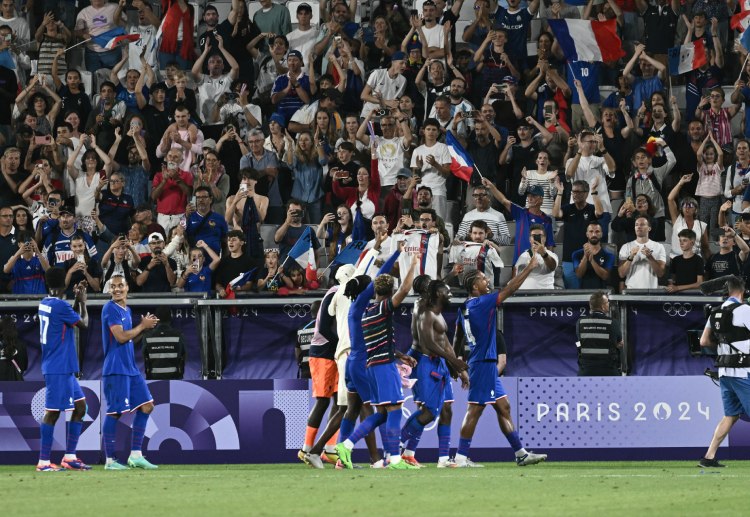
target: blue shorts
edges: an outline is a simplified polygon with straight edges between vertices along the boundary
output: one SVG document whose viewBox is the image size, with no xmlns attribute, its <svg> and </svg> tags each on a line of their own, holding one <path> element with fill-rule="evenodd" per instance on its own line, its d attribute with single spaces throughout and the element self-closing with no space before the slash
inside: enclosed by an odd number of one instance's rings
<svg viewBox="0 0 750 517">
<path fill-rule="evenodd" d="M 497 400 L 507 396 L 498 374 L 497 363 L 493 361 L 481 361 L 470 364 L 469 375 L 470 382 L 468 398 L 468 402 L 474 404 L 492 404 Z"/>
<path fill-rule="evenodd" d="M 450 376 L 446 377 L 444 400 L 445 403 L 450 403 L 454 402 L 454 395 L 452 387 L 452 380 Z"/>
<path fill-rule="evenodd" d="M 395 362 L 390 362 L 371 366 L 366 369 L 372 397 L 370 401 L 372 405 L 389 405 L 402 403 L 404 400 L 401 378 Z"/>
<path fill-rule="evenodd" d="M 725 416 L 738 416 L 744 413 L 750 416 L 750 378 L 744 378 L 721 376 L 720 383 L 721 393 Z"/>
<path fill-rule="evenodd" d="M 366 370 L 366 360 L 353 360 L 350 355 L 346 363 L 346 376 L 345 376 L 347 391 L 353 393 L 357 393 L 361 399 L 363 403 L 370 403 L 372 398 L 370 387 Z"/>
<path fill-rule="evenodd" d="M 416 366 L 417 378 L 415 400 L 420 402 L 436 416 L 440 413 L 442 406 L 446 399 L 446 385 L 450 385 L 450 374 L 444 360 L 440 357 L 432 357 L 425 355 L 421 355 Z"/>
<path fill-rule="evenodd" d="M 74 408 L 74 402 L 85 399 L 85 396 L 74 374 L 48 374 L 44 376 L 46 385 L 45 396 L 45 410 L 50 411 L 72 411 Z"/>
<path fill-rule="evenodd" d="M 153 402 L 153 398 L 149 390 L 145 381 L 141 375 L 103 375 L 104 391 L 107 402 L 107 414 L 116 414 L 134 411 L 143 405 L 149 402 Z"/>
</svg>

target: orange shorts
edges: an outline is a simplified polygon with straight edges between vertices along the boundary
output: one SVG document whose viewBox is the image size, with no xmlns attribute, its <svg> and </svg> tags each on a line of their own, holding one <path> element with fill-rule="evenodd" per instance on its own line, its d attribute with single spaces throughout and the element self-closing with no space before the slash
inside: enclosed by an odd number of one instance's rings
<svg viewBox="0 0 750 517">
<path fill-rule="evenodd" d="M 314 398 L 331 398 L 337 390 L 338 378 L 338 371 L 336 362 L 331 359 L 313 357 L 309 357 L 309 363 L 312 381 L 312 393 Z"/>
</svg>

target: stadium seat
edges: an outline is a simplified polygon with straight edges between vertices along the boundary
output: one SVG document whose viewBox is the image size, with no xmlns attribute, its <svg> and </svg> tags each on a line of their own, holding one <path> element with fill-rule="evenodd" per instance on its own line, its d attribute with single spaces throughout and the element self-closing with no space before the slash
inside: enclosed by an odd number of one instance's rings
<svg viewBox="0 0 750 517">
<path fill-rule="evenodd" d="M 217 9 L 219 17 L 220 23 L 228 19 L 228 16 L 231 10 L 232 4 L 229 2 L 213 2 L 212 5 Z"/>
<path fill-rule="evenodd" d="M 278 246 L 274 240 L 274 236 L 277 226 L 268 224 L 262 224 L 260 230 L 260 234 L 263 240 L 264 249 L 274 248 L 278 248 Z"/>
<path fill-rule="evenodd" d="M 500 258 L 502 259 L 503 263 L 506 267 L 508 266 L 512 266 L 514 263 L 513 259 L 514 255 L 514 246 L 511 245 L 507 246 L 500 246 Z"/>
<path fill-rule="evenodd" d="M 463 39 L 463 35 L 465 28 L 471 25 L 472 21 L 459 20 L 456 24 L 456 44 L 465 43 Z"/>
</svg>

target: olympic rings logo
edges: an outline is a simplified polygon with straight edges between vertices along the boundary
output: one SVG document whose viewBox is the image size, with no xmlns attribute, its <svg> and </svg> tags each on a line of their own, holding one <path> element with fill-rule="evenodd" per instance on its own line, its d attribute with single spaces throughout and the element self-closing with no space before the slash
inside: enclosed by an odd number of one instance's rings
<svg viewBox="0 0 750 517">
<path fill-rule="evenodd" d="M 668 302 L 663 304 L 663 311 L 667 313 L 671 317 L 679 316 L 680 317 L 684 317 L 693 310 L 692 303 L 672 303 Z"/>
<path fill-rule="evenodd" d="M 307 304 L 287 304 L 283 306 L 283 312 L 292 319 L 298 317 L 303 318 L 311 313 L 311 305 Z"/>
</svg>

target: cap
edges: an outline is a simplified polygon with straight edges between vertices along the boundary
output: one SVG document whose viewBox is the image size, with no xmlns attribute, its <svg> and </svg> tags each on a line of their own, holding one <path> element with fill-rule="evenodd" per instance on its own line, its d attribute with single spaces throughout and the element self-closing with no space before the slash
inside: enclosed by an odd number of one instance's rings
<svg viewBox="0 0 750 517">
<path fill-rule="evenodd" d="M 398 52 L 394 52 L 391 56 L 391 61 L 405 60 L 406 59 L 406 55 L 402 52 L 400 51 L 396 51 Z"/>
<path fill-rule="evenodd" d="M 214 150 L 216 150 L 217 145 L 215 140 L 210 138 L 205 140 L 204 141 L 202 147 L 204 149 L 208 148 Z"/>
<path fill-rule="evenodd" d="M 528 195 L 532 195 L 542 197 L 544 196 L 544 190 L 541 186 L 537 185 L 533 185 L 528 188 L 527 189 L 526 194 Z"/>
<path fill-rule="evenodd" d="M 312 8 L 310 4 L 306 3 L 300 3 L 295 11 L 298 13 L 302 11 L 307 11 L 312 12 Z"/>
<path fill-rule="evenodd" d="M 166 92 L 168 89 L 167 84 L 163 82 L 159 82 L 155 84 L 150 88 L 150 92 L 152 93 L 158 90 L 162 90 Z"/>
<path fill-rule="evenodd" d="M 408 168 L 403 168 L 399 169 L 396 176 L 397 178 L 401 177 L 406 178 L 411 178 L 412 176 L 412 171 Z"/>
<path fill-rule="evenodd" d="M 502 78 L 500 82 L 503 83 L 509 83 L 513 84 L 517 83 L 517 80 L 511 75 L 507 75 Z"/>
<path fill-rule="evenodd" d="M 336 272 L 335 277 L 339 284 L 343 286 L 347 282 L 354 276 L 355 270 L 354 266 L 350 264 L 346 264 L 341 266 L 340 266 Z"/>
<path fill-rule="evenodd" d="M 296 57 L 302 61 L 303 61 L 303 57 L 301 52 L 297 50 L 290 50 L 287 55 L 287 59 L 290 57 Z"/>
<path fill-rule="evenodd" d="M 161 233 L 157 232 L 154 232 L 149 235 L 148 242 L 164 242 L 164 238 Z"/>
<path fill-rule="evenodd" d="M 414 50 L 420 50 L 421 52 L 422 47 L 421 43 L 417 41 L 411 41 L 407 46 L 407 51 L 410 52 Z"/>
<path fill-rule="evenodd" d="M 69 199 L 63 203 L 59 209 L 59 213 L 61 214 L 66 213 L 71 215 L 75 215 L 75 208 L 74 203 L 71 203 Z"/>
<path fill-rule="evenodd" d="M 341 95 L 340 91 L 334 88 L 327 88 L 322 91 L 320 97 L 322 99 L 329 99 L 335 102 L 339 102 L 341 99 Z"/>
<path fill-rule="evenodd" d="M 287 127 L 286 126 L 286 121 L 283 115 L 282 115 L 278 113 L 274 113 L 270 116 L 269 121 L 269 123 L 273 121 L 280 125 L 283 128 Z"/>
</svg>

